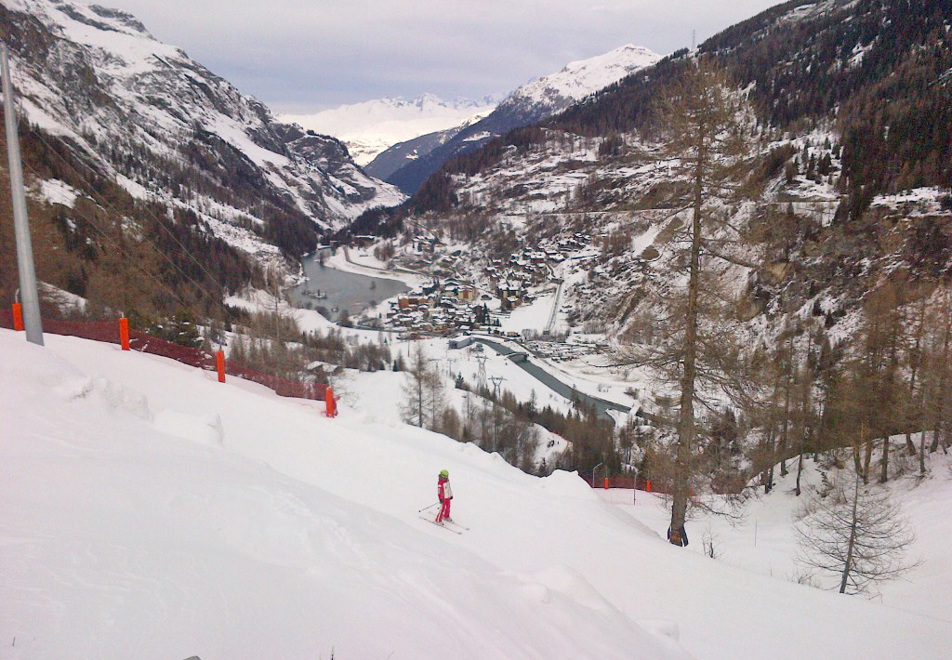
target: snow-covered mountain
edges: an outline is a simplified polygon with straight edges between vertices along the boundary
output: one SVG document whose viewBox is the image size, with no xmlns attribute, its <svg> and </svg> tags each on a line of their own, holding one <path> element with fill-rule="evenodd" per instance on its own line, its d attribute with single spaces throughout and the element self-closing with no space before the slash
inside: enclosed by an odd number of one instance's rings
<svg viewBox="0 0 952 660">
<path fill-rule="evenodd" d="M 846 336 L 855 333 L 859 303 L 883 281 L 879 264 L 902 264 L 916 276 L 930 277 L 923 263 L 945 273 L 952 261 L 947 239 L 918 239 L 931 226 L 948 227 L 952 203 L 947 166 L 941 157 L 950 143 L 950 87 L 946 76 L 952 56 L 948 34 L 952 26 L 952 10 L 949 3 L 927 2 L 928 11 L 909 13 L 903 2 L 864 3 L 831 0 L 782 4 L 725 31 L 699 48 L 732 74 L 775 135 L 765 134 L 761 198 L 750 208 L 737 207 L 738 222 L 762 222 L 768 208 L 784 203 L 798 224 L 784 247 L 761 258 L 768 264 L 761 273 L 734 273 L 734 289 L 751 297 L 751 327 L 760 333 L 787 314 L 820 317 L 826 326 Z M 690 54 L 672 56 L 585 103 L 575 105 L 531 132 L 519 133 L 444 170 L 447 177 L 419 196 L 419 213 L 460 219 L 482 214 L 536 241 L 550 234 L 580 232 L 589 237 L 619 235 L 618 251 L 602 247 L 584 271 L 573 264 L 574 287 L 565 287 L 576 321 L 614 329 L 635 311 L 631 293 L 656 276 L 652 263 L 670 239 L 670 211 L 655 210 L 667 187 L 678 184 L 657 157 L 657 144 L 644 140 L 654 127 L 653 99 L 675 80 Z M 496 256 L 490 247 L 498 234 L 487 232 L 461 254 Z M 884 131 L 878 108 L 887 108 L 894 126 L 929 126 L 923 131 Z M 852 242 L 849 237 L 873 230 L 890 233 L 890 240 Z M 478 271 L 479 264 L 468 264 L 464 271 Z"/>
<path fill-rule="evenodd" d="M 595 57 L 570 63 L 558 72 L 529 82 L 519 87 L 508 96 L 484 119 L 462 129 L 445 144 L 422 156 L 414 158 L 402 168 L 386 178 L 408 194 L 415 192 L 423 182 L 445 162 L 454 156 L 473 151 L 494 137 L 515 128 L 527 125 L 559 112 L 576 102 L 616 82 L 637 71 L 656 63 L 661 57 L 647 49 L 629 44 Z"/>
<path fill-rule="evenodd" d="M 363 165 L 370 163 L 377 155 L 395 144 L 433 133 L 460 126 L 475 116 L 486 116 L 496 107 L 496 101 L 490 97 L 476 101 L 464 99 L 445 101 L 432 94 L 424 94 L 414 99 L 385 98 L 347 105 L 310 114 L 281 114 L 280 119 L 289 123 L 296 123 L 307 129 L 336 137 L 345 143 L 356 163 Z"/>
<path fill-rule="evenodd" d="M 277 121 L 267 107 L 200 65 L 178 48 L 158 42 L 131 14 L 98 6 L 50 0 L 5 0 L 0 13 L 12 59 L 13 79 L 24 116 L 67 152 L 80 173 L 90 170 L 118 184 L 135 199 L 196 213 L 203 228 L 244 252 L 265 254 L 273 250 L 273 237 L 289 235 L 287 225 L 313 225 L 312 231 L 338 227 L 370 207 L 396 205 L 404 198 L 394 187 L 367 176 L 356 166 L 338 140 Z M 280 247 L 287 253 L 297 249 L 289 239 Z"/>
<path fill-rule="evenodd" d="M 550 115 L 585 97 L 618 81 L 636 71 L 654 64 L 662 57 L 646 48 L 628 44 L 599 56 L 569 63 L 561 71 L 529 82 L 517 89 L 500 104 L 498 111 L 537 117 Z"/>
<path fill-rule="evenodd" d="M 483 120 L 489 113 L 475 115 L 459 125 L 427 134 L 395 144 L 378 154 L 371 162 L 364 166 L 364 170 L 370 175 L 385 180 L 392 174 L 410 162 L 426 157 L 429 153 L 447 143 L 464 130 L 476 123 Z"/>
</svg>

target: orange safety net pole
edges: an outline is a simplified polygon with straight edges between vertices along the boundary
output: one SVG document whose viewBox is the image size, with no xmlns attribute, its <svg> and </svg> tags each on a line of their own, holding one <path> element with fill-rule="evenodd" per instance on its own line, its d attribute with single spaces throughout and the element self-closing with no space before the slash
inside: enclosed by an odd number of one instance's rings
<svg viewBox="0 0 952 660">
<path fill-rule="evenodd" d="M 123 316 L 119 320 L 120 343 L 122 351 L 130 351 L 130 336 L 129 331 L 128 318 Z"/>
<path fill-rule="evenodd" d="M 12 308 L 14 331 L 24 331 L 24 324 L 22 310 L 22 303 L 13 303 Z"/>
<path fill-rule="evenodd" d="M 332 387 L 327 387 L 325 392 L 326 412 L 326 417 L 335 417 L 337 413 L 336 408 L 336 402 L 333 391 Z"/>
<path fill-rule="evenodd" d="M 223 350 L 218 350 L 216 354 L 216 363 L 218 375 L 218 381 L 221 383 L 225 383 L 225 355 Z"/>
</svg>

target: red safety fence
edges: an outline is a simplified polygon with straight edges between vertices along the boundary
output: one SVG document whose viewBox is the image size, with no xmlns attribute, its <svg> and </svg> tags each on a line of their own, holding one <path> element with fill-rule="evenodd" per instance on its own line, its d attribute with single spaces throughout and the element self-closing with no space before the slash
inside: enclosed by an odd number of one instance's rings
<svg viewBox="0 0 952 660">
<path fill-rule="evenodd" d="M 157 338 L 142 332 L 129 329 L 129 343 L 130 349 L 172 359 L 187 365 L 211 371 L 216 371 L 216 359 L 214 354 L 208 351 L 184 346 L 165 340 Z M 119 323 L 113 323 L 117 328 Z"/>
<path fill-rule="evenodd" d="M 593 480 L 591 475 L 582 475 L 578 475 L 593 488 L 609 488 L 634 489 L 651 492 L 663 493 L 662 485 L 658 482 L 637 478 L 633 476 L 622 475 L 607 477 L 597 477 Z"/>
<path fill-rule="evenodd" d="M 191 366 L 211 371 L 217 371 L 216 355 L 208 351 L 184 346 L 129 329 L 129 345 L 131 349 L 172 359 Z M 279 396 L 325 401 L 328 385 L 293 380 L 255 370 L 230 360 L 225 360 L 225 370 L 227 374 L 255 382 L 274 390 Z M 41 319 L 44 333 L 72 336 L 108 343 L 121 344 L 119 321 L 67 321 L 55 319 Z M 14 329 L 13 311 L 0 309 L 0 328 Z"/>
<path fill-rule="evenodd" d="M 226 360 L 226 374 L 238 377 L 261 384 L 275 391 L 278 395 L 287 397 L 308 399 L 321 401 L 325 400 L 326 391 L 328 387 L 326 384 L 310 383 L 287 379 L 253 370 L 231 360 Z M 214 365 L 214 357 L 211 361 Z"/>
</svg>

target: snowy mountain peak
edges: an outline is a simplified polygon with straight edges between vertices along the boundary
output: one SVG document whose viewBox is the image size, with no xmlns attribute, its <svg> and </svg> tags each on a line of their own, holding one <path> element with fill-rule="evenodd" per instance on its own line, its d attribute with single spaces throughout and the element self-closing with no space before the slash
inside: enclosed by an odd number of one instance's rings
<svg viewBox="0 0 952 660">
<path fill-rule="evenodd" d="M 558 78 L 565 74 L 584 79 L 591 85 L 600 85 L 603 79 L 608 79 L 614 81 L 616 75 L 627 75 L 632 72 L 655 63 L 659 60 L 660 56 L 647 48 L 631 44 L 627 44 L 601 55 L 586 59 L 570 62 L 558 73 L 548 78 Z"/>
<path fill-rule="evenodd" d="M 121 9 L 115 9 L 98 5 L 89 5 L 82 3 L 51 2 L 50 0 L 10 0 L 7 4 L 11 9 L 28 12 L 37 15 L 43 14 L 50 17 L 53 12 L 59 12 L 77 23 L 83 24 L 96 30 L 104 30 L 122 34 L 138 35 L 153 38 L 142 23 L 131 14 Z"/>
<path fill-rule="evenodd" d="M 628 44 L 601 55 L 569 63 L 559 72 L 531 81 L 515 90 L 503 103 L 528 103 L 534 105 L 559 105 L 563 107 L 618 81 L 636 71 L 652 65 L 659 60 L 661 56 L 643 47 Z"/>
<path fill-rule="evenodd" d="M 407 194 L 412 194 L 445 162 L 455 156 L 475 150 L 492 138 L 515 128 L 536 122 L 562 111 L 571 105 L 637 71 L 652 65 L 662 57 L 645 48 L 629 44 L 595 57 L 569 63 L 560 71 L 529 82 L 512 92 L 483 120 L 461 128 L 447 141 L 431 142 L 431 150 L 421 155 L 418 149 L 403 149 L 406 159 L 403 165 L 391 171 L 392 163 L 388 163 L 386 169 L 370 168 L 386 180 L 397 185 Z M 403 145 L 396 145 L 394 149 L 400 151 Z M 381 154 L 385 159 L 389 154 Z"/>
<path fill-rule="evenodd" d="M 341 140 L 347 145 L 351 155 L 358 164 L 365 165 L 390 146 L 423 135 L 451 128 L 467 122 L 475 115 L 485 115 L 492 111 L 497 102 L 489 96 L 479 100 L 460 99 L 446 101 L 431 93 L 425 93 L 409 101 L 401 97 L 387 97 L 354 104 L 350 104 L 310 114 L 286 114 L 280 116 L 280 120 L 297 124 L 321 134 L 331 135 Z"/>
</svg>

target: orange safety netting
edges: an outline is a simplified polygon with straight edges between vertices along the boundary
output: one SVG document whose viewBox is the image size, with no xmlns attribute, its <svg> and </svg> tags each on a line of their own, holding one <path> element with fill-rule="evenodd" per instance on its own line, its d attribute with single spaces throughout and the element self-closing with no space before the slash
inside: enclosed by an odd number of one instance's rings
<svg viewBox="0 0 952 660">
<path fill-rule="evenodd" d="M 217 371 L 215 354 L 204 350 L 183 346 L 131 329 L 129 333 L 131 349 L 172 359 L 191 366 L 211 371 Z M 280 396 L 324 401 L 328 385 L 324 384 L 301 382 L 261 372 L 226 359 L 225 366 L 226 374 L 256 382 L 273 390 Z M 120 344 L 119 321 L 92 321 L 84 322 L 43 319 L 42 324 L 44 333 L 72 336 L 115 344 Z M 0 328 L 14 329 L 12 310 L 0 310 Z"/>
<path fill-rule="evenodd" d="M 225 373 L 261 384 L 273 390 L 280 396 L 324 401 L 327 388 L 327 384 L 301 382 L 259 372 L 251 369 L 228 359 Z"/>
<path fill-rule="evenodd" d="M 621 475 L 608 477 L 609 488 L 637 489 L 638 490 L 649 490 L 647 486 L 648 481 L 633 476 Z M 583 475 L 578 475 L 593 488 L 605 488 L 605 479 L 597 476 L 594 480 L 591 475 Z M 660 482 L 653 482 L 651 492 L 660 492 L 661 485 Z"/>
</svg>

